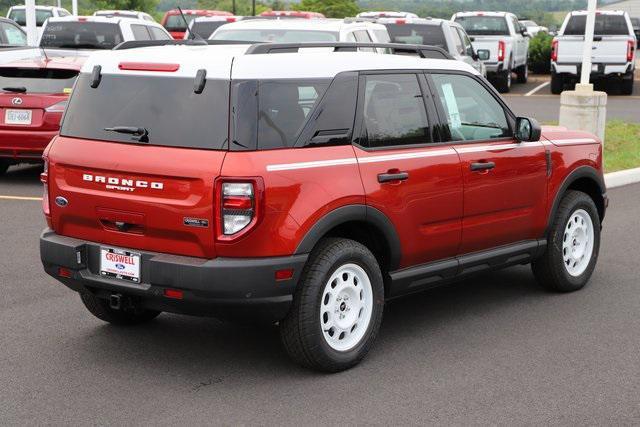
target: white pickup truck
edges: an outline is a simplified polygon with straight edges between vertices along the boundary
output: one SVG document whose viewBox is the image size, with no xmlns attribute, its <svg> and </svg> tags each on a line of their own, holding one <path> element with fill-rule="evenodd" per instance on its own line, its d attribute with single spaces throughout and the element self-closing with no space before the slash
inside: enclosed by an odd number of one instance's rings
<svg viewBox="0 0 640 427">
<path fill-rule="evenodd" d="M 512 73 L 516 72 L 518 83 L 526 83 L 528 76 L 527 61 L 528 57 L 529 37 L 525 27 L 521 24 L 513 13 L 505 12 L 460 12 L 453 15 L 451 20 L 461 24 L 471 38 L 474 49 L 482 57 L 486 57 L 488 51 L 488 59 L 484 60 L 487 72 L 487 79 L 501 92 L 509 92 L 512 81 Z"/>
<path fill-rule="evenodd" d="M 622 94 L 630 95 L 633 91 L 635 64 L 635 50 L 637 42 L 630 19 L 627 13 L 623 11 L 598 11 L 596 15 L 591 61 L 591 81 L 599 79 L 615 79 L 620 82 Z M 583 46 L 585 37 L 586 11 L 577 11 L 568 13 L 558 34 L 552 42 L 551 65 L 551 91 L 556 94 L 561 93 L 566 84 L 573 84 L 580 79 L 582 62 Z"/>
</svg>

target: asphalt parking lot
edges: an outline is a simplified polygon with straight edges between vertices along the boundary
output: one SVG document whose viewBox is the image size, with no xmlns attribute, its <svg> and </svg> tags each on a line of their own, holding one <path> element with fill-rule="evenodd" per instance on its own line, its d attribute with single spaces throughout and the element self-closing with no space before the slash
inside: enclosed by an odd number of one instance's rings
<svg viewBox="0 0 640 427">
<path fill-rule="evenodd" d="M 639 424 L 640 307 L 637 215 L 640 185 L 610 190 L 611 204 L 606 218 L 599 264 L 589 286 L 576 294 L 558 295 L 541 292 L 527 267 L 513 268 L 388 304 L 378 344 L 362 364 L 347 372 L 331 375 L 314 374 L 291 365 L 280 346 L 276 327 L 240 326 L 206 319 L 164 314 L 149 324 L 129 330 L 105 325 L 87 313 L 76 295 L 41 272 L 37 238 L 44 224 L 37 199 L 41 192 L 37 167 L 16 168 L 0 179 L 1 248 L 0 351 L 0 421 L 3 425 L 172 424 L 456 424 L 626 424 Z"/>
</svg>

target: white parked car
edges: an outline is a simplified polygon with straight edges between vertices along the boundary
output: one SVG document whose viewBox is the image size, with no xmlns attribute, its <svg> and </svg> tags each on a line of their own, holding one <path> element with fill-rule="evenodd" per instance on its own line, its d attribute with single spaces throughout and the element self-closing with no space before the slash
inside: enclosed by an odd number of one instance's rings
<svg viewBox="0 0 640 427">
<path fill-rule="evenodd" d="M 217 29 L 211 36 L 210 40 L 226 40 L 260 42 L 292 42 L 296 43 L 303 42 L 333 42 L 390 43 L 389 35 L 384 25 L 371 22 L 346 19 L 316 19 L 312 20 L 304 19 L 272 20 L 251 19 L 227 24 Z M 374 50 L 382 53 L 386 49 L 379 49 L 363 48 L 363 50 Z"/>
<path fill-rule="evenodd" d="M 621 92 L 626 95 L 631 95 L 633 91 L 635 64 L 635 52 L 637 41 L 629 15 L 623 11 L 607 11 L 601 10 L 596 15 L 593 41 L 591 79 L 617 79 L 621 85 Z M 587 11 L 574 11 L 567 15 L 559 32 L 552 42 L 551 67 L 551 91 L 556 94 L 562 92 L 566 83 L 574 83 L 580 78 Z"/>
<path fill-rule="evenodd" d="M 405 12 L 389 11 L 368 11 L 366 12 L 362 12 L 356 15 L 356 17 L 361 18 L 375 18 L 373 19 L 382 18 L 418 18 L 419 16 L 414 13 Z"/>
<path fill-rule="evenodd" d="M 529 20 L 519 20 L 520 24 L 524 26 L 526 29 L 528 34 L 532 37 L 533 37 L 538 33 L 542 31 L 543 32 L 549 32 L 548 28 L 543 26 L 538 25 L 535 21 Z"/>
<path fill-rule="evenodd" d="M 40 35 L 42 31 L 42 27 L 47 19 L 57 17 L 64 17 L 72 15 L 66 9 L 50 6 L 36 6 L 36 26 L 38 30 L 38 35 Z M 17 23 L 26 31 L 26 13 L 25 6 L 12 6 L 8 11 L 7 18 L 11 19 Z"/>
<path fill-rule="evenodd" d="M 529 37 L 525 27 L 520 24 L 517 18 L 513 13 L 505 12 L 461 12 L 453 15 L 452 20 L 461 24 L 470 37 L 476 51 L 489 50 L 489 58 L 484 61 L 487 71 L 487 77 L 500 92 L 509 92 L 512 82 L 512 73 L 516 73 L 518 83 L 526 83 L 528 76 L 527 61 L 528 57 Z"/>
<path fill-rule="evenodd" d="M 185 41 L 191 37 L 191 33 L 197 34 L 204 39 L 208 39 L 213 33 L 216 30 L 223 25 L 241 20 L 245 17 L 242 16 L 205 16 L 201 17 L 198 17 L 189 22 L 189 26 L 188 27 L 190 31 L 186 31 L 184 37 Z"/>
<path fill-rule="evenodd" d="M 393 43 L 402 43 L 420 45 L 427 45 L 439 47 L 445 50 L 455 59 L 469 64 L 481 74 L 486 77 L 486 69 L 479 55 L 475 50 L 469 37 L 462 26 L 455 22 L 440 19 L 424 18 L 379 18 L 376 22 L 385 26 Z"/>
<path fill-rule="evenodd" d="M 164 40 L 170 40 L 171 36 L 161 25 L 155 22 L 124 18 L 111 18 L 95 16 L 71 16 L 63 18 L 51 18 L 46 23 L 39 41 L 39 46 L 43 48 L 70 49 L 74 50 L 79 49 L 95 50 L 110 49 L 125 41 Z"/>
<path fill-rule="evenodd" d="M 140 19 L 145 21 L 156 22 L 154 18 L 150 15 L 144 12 L 139 11 L 125 10 L 99 10 L 94 12 L 93 16 L 111 17 L 120 18 Z"/>
</svg>

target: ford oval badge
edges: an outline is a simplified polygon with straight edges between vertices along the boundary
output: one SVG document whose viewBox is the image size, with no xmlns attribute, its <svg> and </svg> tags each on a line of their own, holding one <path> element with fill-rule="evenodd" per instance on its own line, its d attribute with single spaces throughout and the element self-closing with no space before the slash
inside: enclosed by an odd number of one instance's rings
<svg viewBox="0 0 640 427">
<path fill-rule="evenodd" d="M 61 196 L 57 196 L 55 199 L 55 203 L 60 207 L 66 207 L 68 204 L 68 200 L 65 198 Z"/>
</svg>

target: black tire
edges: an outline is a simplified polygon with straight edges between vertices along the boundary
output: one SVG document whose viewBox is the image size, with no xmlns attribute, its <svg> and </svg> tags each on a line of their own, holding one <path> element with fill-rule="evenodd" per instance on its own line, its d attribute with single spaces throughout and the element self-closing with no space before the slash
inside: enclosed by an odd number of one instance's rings
<svg viewBox="0 0 640 427">
<path fill-rule="evenodd" d="M 629 78 L 623 78 L 621 84 L 621 94 L 626 95 L 633 95 L 634 79 L 633 73 Z"/>
<path fill-rule="evenodd" d="M 280 334 L 285 350 L 294 361 L 303 367 L 324 372 L 336 372 L 348 369 L 359 363 L 369 351 L 378 333 L 382 319 L 384 302 L 384 288 L 381 270 L 374 255 L 364 245 L 352 240 L 336 238 L 323 239 L 314 249 L 304 269 L 293 299 L 292 306 L 287 316 L 280 324 Z M 366 331 L 352 349 L 345 351 L 338 351 L 331 347 L 325 339 L 322 323 L 324 319 L 320 315 L 325 288 L 333 273 L 346 264 L 355 264 L 365 271 L 371 284 L 372 296 L 372 304 L 371 317 Z"/>
<path fill-rule="evenodd" d="M 508 93 L 511 88 L 512 78 L 511 80 L 512 74 L 511 69 L 502 72 L 496 76 L 494 83 L 494 87 L 501 93 Z"/>
<path fill-rule="evenodd" d="M 563 91 L 564 85 L 564 80 L 562 76 L 556 73 L 551 72 L 551 84 L 550 82 L 551 89 L 551 93 L 554 94 L 559 94 Z"/>
<path fill-rule="evenodd" d="M 4 175 L 7 171 L 10 166 L 11 166 L 11 162 L 9 160 L 1 159 L 0 160 L 0 176 Z"/>
<path fill-rule="evenodd" d="M 97 297 L 90 293 L 86 292 L 80 294 L 81 300 L 89 312 L 99 319 L 115 325 L 124 326 L 136 325 L 150 321 L 156 317 L 162 312 L 136 308 L 131 308 L 116 310 L 110 307 L 108 301 Z"/>
<path fill-rule="evenodd" d="M 527 83 L 528 79 L 528 67 L 526 63 L 525 64 L 521 66 L 516 69 L 517 81 L 519 83 Z"/>
<path fill-rule="evenodd" d="M 553 220 L 545 252 L 541 257 L 532 263 L 532 269 L 538 283 L 547 290 L 558 292 L 570 292 L 578 290 L 584 287 L 590 278 L 595 268 L 599 253 L 601 224 L 596 206 L 591 197 L 580 191 L 569 190 L 563 197 Z M 593 247 L 590 259 L 586 268 L 582 274 L 575 276 L 569 274 L 563 256 L 563 241 L 565 237 L 565 228 L 575 212 L 579 210 L 585 210 L 591 219 L 593 228 Z"/>
</svg>

